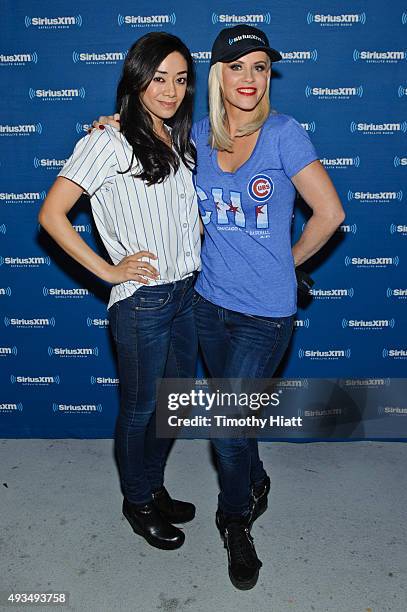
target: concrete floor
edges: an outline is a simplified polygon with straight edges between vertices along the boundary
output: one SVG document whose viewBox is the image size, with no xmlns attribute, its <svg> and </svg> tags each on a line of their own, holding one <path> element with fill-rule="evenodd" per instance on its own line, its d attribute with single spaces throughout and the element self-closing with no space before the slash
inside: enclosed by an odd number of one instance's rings
<svg viewBox="0 0 407 612">
<path fill-rule="evenodd" d="M 0 440 L 1 492 L 0 591 L 60 591 L 69 591 L 69 607 L 34 606 L 36 610 L 175 612 L 387 612 L 406 612 L 407 557 L 406 538 L 407 478 L 407 444 L 370 442 L 296 444 L 278 443 L 261 443 L 262 459 L 273 478 L 268 512 L 257 521 L 252 530 L 258 554 L 263 563 L 258 584 L 252 591 L 236 591 L 228 579 L 226 554 L 214 525 L 217 485 L 207 441 L 177 441 L 169 460 L 166 482 L 171 494 L 197 503 L 197 516 L 193 522 L 185 526 L 186 542 L 179 551 L 161 551 L 150 547 L 134 533 L 121 515 L 121 498 L 111 440 Z M 30 605 L 13 608 L 19 610 L 31 609 Z"/>
</svg>

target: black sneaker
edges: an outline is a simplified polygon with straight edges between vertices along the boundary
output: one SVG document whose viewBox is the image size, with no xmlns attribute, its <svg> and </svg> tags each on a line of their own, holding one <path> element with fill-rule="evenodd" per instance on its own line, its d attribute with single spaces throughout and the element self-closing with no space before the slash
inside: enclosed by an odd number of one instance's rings
<svg viewBox="0 0 407 612">
<path fill-rule="evenodd" d="M 258 580 L 259 572 L 262 562 L 258 559 L 250 531 L 250 526 L 249 519 L 244 517 L 234 518 L 230 518 L 226 517 L 218 510 L 216 514 L 216 523 L 228 553 L 228 567 L 230 580 L 235 587 L 241 590 L 248 590 L 254 587 Z"/>
<path fill-rule="evenodd" d="M 172 499 L 164 486 L 160 490 L 152 494 L 155 506 L 159 509 L 160 513 L 171 523 L 185 523 L 191 521 L 195 516 L 195 507 L 193 503 Z"/>
<path fill-rule="evenodd" d="M 250 522 L 251 525 L 258 518 L 267 510 L 268 504 L 268 494 L 270 490 L 270 486 L 271 484 L 270 479 L 267 475 L 266 477 L 260 484 L 256 486 L 252 486 L 252 495 L 253 503 L 251 511 Z"/>
</svg>

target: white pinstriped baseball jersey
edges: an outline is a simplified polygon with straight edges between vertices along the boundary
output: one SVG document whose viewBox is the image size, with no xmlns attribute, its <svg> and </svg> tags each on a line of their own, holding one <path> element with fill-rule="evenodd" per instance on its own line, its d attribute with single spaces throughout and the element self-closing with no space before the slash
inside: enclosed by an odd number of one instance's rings
<svg viewBox="0 0 407 612">
<path fill-rule="evenodd" d="M 197 200 L 191 173 L 182 162 L 176 174 L 172 173 L 161 183 L 149 186 L 130 172 L 123 174 L 116 173 L 128 169 L 132 155 L 132 149 L 122 133 L 107 125 L 104 130 L 95 130 L 80 140 L 59 174 L 78 184 L 89 194 L 93 216 L 101 238 L 113 263 L 117 264 L 125 257 L 142 250 L 147 250 L 157 255 L 158 259 L 150 261 L 158 269 L 160 276 L 158 280 L 150 280 L 149 286 L 176 281 L 184 278 L 200 268 L 200 239 Z M 128 281 L 112 287 L 108 308 L 115 302 L 130 296 L 142 285 L 134 281 Z M 134 164 L 135 172 L 139 168 Z"/>
</svg>

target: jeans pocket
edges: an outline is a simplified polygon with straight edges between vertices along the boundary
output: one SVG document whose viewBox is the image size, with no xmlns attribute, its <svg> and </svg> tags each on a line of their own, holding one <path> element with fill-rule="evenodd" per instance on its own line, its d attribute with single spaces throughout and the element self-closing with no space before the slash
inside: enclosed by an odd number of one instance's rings
<svg viewBox="0 0 407 612">
<path fill-rule="evenodd" d="M 274 317 L 266 317 L 258 315 L 254 315 L 245 313 L 244 316 L 248 317 L 255 320 L 256 321 L 260 322 L 272 327 L 280 328 L 283 326 L 284 322 L 284 318 Z"/>
<path fill-rule="evenodd" d="M 192 306 L 194 306 L 200 302 L 203 298 L 202 297 L 198 292 L 194 291 L 194 294 L 192 298 Z"/>
<path fill-rule="evenodd" d="M 171 300 L 171 293 L 164 290 L 157 290 L 155 286 L 150 289 L 144 289 L 146 288 L 138 289 L 132 296 L 135 310 L 152 311 L 160 310 L 162 308 Z"/>
</svg>

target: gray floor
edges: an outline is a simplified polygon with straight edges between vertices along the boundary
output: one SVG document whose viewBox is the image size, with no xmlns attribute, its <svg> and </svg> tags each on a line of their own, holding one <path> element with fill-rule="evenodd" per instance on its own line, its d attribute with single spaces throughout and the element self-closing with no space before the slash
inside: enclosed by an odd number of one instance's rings
<svg viewBox="0 0 407 612">
<path fill-rule="evenodd" d="M 2 440 L 0 444 L 1 494 L 0 591 L 69 591 L 69 606 L 62 608 L 35 606 L 36 610 L 114 611 L 221 612 L 367 612 L 407 612 L 406 583 L 407 560 L 406 539 L 407 479 L 406 475 L 407 443 L 319 443 L 309 444 L 261 443 L 262 458 L 273 476 L 269 511 L 257 521 L 252 531 L 263 566 L 257 586 L 249 592 L 236 591 L 228 580 L 226 554 L 214 526 L 214 514 L 217 491 L 216 475 L 210 462 L 208 444 L 204 441 L 178 441 L 171 455 L 167 469 L 167 485 L 173 495 L 193 501 L 197 504 L 197 518 L 185 527 L 186 543 L 177 551 L 161 551 L 151 548 L 133 532 L 121 515 L 121 498 L 110 440 Z M 33 606 L 16 606 L 17 610 L 27 610 Z"/>
</svg>

